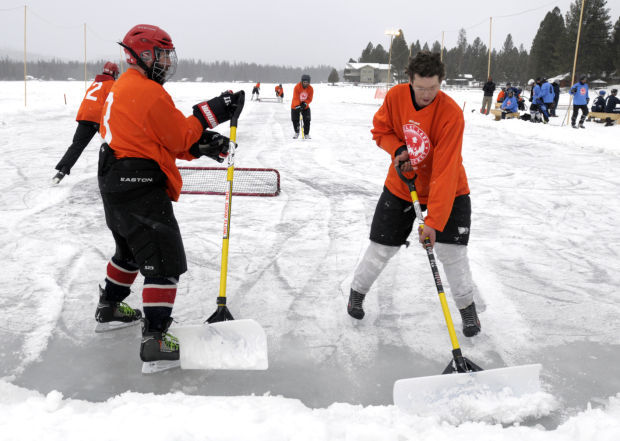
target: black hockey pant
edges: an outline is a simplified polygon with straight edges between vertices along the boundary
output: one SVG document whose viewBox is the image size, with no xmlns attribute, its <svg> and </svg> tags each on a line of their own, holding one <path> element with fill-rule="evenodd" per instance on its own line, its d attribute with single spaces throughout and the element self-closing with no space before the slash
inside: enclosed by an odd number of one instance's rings
<svg viewBox="0 0 620 441">
<path fill-rule="evenodd" d="M 56 166 L 55 169 L 69 175 L 70 171 L 75 164 L 86 147 L 98 131 L 99 129 L 99 124 L 91 121 L 78 121 L 78 126 L 75 132 L 72 143 L 67 150 L 62 158 Z"/>
<path fill-rule="evenodd" d="M 303 118 L 304 130 L 304 135 L 309 134 L 310 130 L 311 112 L 309 107 L 303 110 L 292 108 L 291 111 L 291 117 L 295 133 L 298 133 L 300 129 L 300 121 L 299 123 L 300 116 L 300 112 Z"/>
<path fill-rule="evenodd" d="M 576 120 L 580 109 L 581 109 L 582 113 L 579 123 L 579 124 L 583 124 L 583 123 L 589 112 L 587 106 L 588 105 L 573 105 L 573 111 L 571 119 L 571 124 L 574 125 L 576 124 Z"/>
</svg>

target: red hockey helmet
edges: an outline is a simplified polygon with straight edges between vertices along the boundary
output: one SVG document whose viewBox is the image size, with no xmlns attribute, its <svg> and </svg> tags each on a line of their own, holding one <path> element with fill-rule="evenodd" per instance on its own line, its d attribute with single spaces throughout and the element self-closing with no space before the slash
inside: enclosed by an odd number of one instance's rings
<svg viewBox="0 0 620 441">
<path fill-rule="evenodd" d="M 133 27 L 126 35 L 120 44 L 125 50 L 127 63 L 137 65 L 145 70 L 149 78 L 161 84 L 170 79 L 176 70 L 177 60 L 175 49 L 169 34 L 162 29 L 156 26 L 145 24 L 140 24 Z"/>
<path fill-rule="evenodd" d="M 103 73 L 111 76 L 115 79 L 118 77 L 119 71 L 118 65 L 112 62 L 108 61 L 109 62 L 106 62 L 103 68 Z"/>
</svg>

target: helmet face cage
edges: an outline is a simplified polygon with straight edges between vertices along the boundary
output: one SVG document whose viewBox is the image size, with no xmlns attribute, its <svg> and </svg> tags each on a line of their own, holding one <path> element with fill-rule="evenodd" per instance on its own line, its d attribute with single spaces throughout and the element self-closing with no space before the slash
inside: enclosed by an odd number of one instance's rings
<svg viewBox="0 0 620 441">
<path fill-rule="evenodd" d="M 163 85 L 167 81 L 173 76 L 176 71 L 178 61 L 175 49 L 165 49 L 158 47 L 153 47 L 154 57 L 153 63 L 149 71 L 149 78 Z"/>
</svg>

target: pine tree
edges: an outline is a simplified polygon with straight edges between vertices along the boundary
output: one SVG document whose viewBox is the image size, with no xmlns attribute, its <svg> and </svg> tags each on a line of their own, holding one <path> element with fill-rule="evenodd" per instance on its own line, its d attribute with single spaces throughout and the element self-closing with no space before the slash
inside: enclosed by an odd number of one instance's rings
<svg viewBox="0 0 620 441">
<path fill-rule="evenodd" d="M 512 35 L 508 34 L 501 50 L 498 56 L 498 64 L 495 70 L 497 72 L 496 76 L 498 81 L 503 81 L 516 82 L 519 70 L 519 52 L 513 43 Z"/>
<path fill-rule="evenodd" d="M 333 84 L 337 82 L 339 82 L 339 76 L 337 70 L 334 68 L 333 67 L 328 77 L 328 82 Z"/>
<path fill-rule="evenodd" d="M 488 50 L 480 38 L 476 37 L 472 44 L 468 48 L 467 58 L 471 59 L 470 72 L 476 80 L 482 81 L 487 79 L 488 63 Z"/>
<path fill-rule="evenodd" d="M 620 77 L 620 16 L 614 26 L 610 40 L 608 52 L 608 57 L 611 64 L 610 71 L 615 71 L 615 78 Z"/>
<path fill-rule="evenodd" d="M 559 8 L 555 7 L 552 11 L 548 12 L 545 17 L 541 22 L 537 33 L 532 43 L 529 60 L 528 73 L 531 78 L 535 78 L 541 76 L 554 76 L 568 71 L 568 61 L 566 41 L 566 31 L 563 19 Z"/>
<path fill-rule="evenodd" d="M 381 44 L 379 44 L 372 50 L 371 59 L 367 62 L 386 64 L 388 63 L 389 53 L 385 50 Z"/>
<path fill-rule="evenodd" d="M 394 73 L 397 83 L 407 79 L 406 69 L 407 67 L 409 55 L 409 50 L 402 30 L 399 30 L 399 34 L 393 38 L 392 42 L 391 67 L 393 73 Z"/>
<path fill-rule="evenodd" d="M 607 52 L 609 45 L 609 35 L 612 25 L 606 0 L 589 0 L 585 2 L 577 59 L 577 77 L 581 74 L 588 74 L 596 77 L 605 75 Z M 582 0 L 575 0 L 571 5 L 566 15 L 566 25 L 568 40 L 574 51 L 578 31 Z"/>
<path fill-rule="evenodd" d="M 373 52 L 375 48 L 371 42 L 369 42 L 367 46 L 362 52 L 360 57 L 359 60 L 360 63 L 368 63 L 373 62 L 372 60 Z"/>
</svg>

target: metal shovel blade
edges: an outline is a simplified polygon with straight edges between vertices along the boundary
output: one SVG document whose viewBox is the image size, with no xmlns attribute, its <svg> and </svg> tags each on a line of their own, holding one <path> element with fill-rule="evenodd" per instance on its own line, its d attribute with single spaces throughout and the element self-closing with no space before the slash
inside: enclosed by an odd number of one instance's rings
<svg viewBox="0 0 620 441">
<path fill-rule="evenodd" d="M 268 368 L 268 360 L 267 341 L 265 331 L 256 321 L 248 319 L 224 321 L 210 324 L 206 323 L 201 325 L 172 328 L 169 332 L 179 339 L 181 369 L 234 370 L 264 370 Z"/>
<path fill-rule="evenodd" d="M 425 377 L 402 379 L 395 382 L 393 392 L 394 404 L 403 410 L 411 413 L 422 414 L 442 403 L 447 403 L 464 395 L 475 397 L 489 396 L 489 394 L 499 394 L 519 397 L 526 394 L 533 394 L 542 391 L 539 376 L 542 365 L 538 364 L 531 364 L 521 366 L 493 369 L 474 372 L 448 374 Z"/>
</svg>

